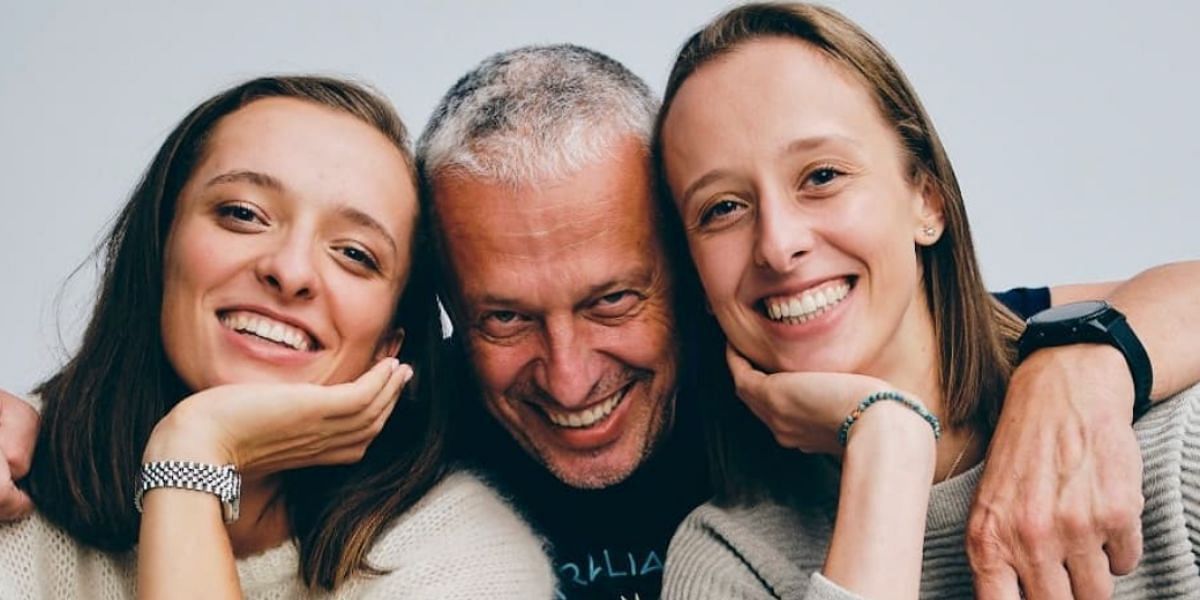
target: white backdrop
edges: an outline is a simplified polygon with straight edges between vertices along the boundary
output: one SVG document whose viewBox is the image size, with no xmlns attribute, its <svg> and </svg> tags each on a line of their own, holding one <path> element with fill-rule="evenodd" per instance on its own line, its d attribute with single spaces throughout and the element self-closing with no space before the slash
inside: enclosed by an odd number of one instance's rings
<svg viewBox="0 0 1200 600">
<path fill-rule="evenodd" d="M 416 136 L 440 95 L 466 70 L 492 52 L 528 43 L 575 42 L 612 54 L 661 90 L 675 51 L 687 35 L 728 4 L 717 0 L 565 2 L 338 2 L 279 0 L 267 2 L 40 2 L 1 0 L 0 5 L 0 342 L 0 387 L 23 392 L 52 370 L 75 344 L 95 283 L 90 266 L 70 280 L 174 123 L 201 99 L 237 81 L 267 72 L 316 72 L 352 76 L 372 83 L 394 101 Z M 1200 4 L 1186 2 L 1121 3 L 1011 1 L 994 3 L 868 0 L 847 0 L 833 3 L 875 35 L 896 56 L 922 95 L 948 147 L 963 186 L 989 286 L 996 287 L 1123 278 L 1149 265 L 1200 256 L 1200 205 L 1193 181 L 1200 165 L 1199 42 L 1192 29 L 1200 20 Z"/>
</svg>

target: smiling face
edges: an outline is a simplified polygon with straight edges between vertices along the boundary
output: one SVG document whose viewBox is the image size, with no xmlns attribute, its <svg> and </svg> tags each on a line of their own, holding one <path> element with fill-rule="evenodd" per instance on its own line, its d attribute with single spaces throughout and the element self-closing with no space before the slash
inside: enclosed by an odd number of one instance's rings
<svg viewBox="0 0 1200 600">
<path fill-rule="evenodd" d="M 666 174 L 686 229 L 689 246 L 714 313 L 733 346 L 764 370 L 861 372 L 887 378 L 902 387 L 913 378 L 923 382 L 927 377 L 905 374 L 920 354 L 931 359 L 936 352 L 932 325 L 924 298 L 916 246 L 935 242 L 942 226 L 936 198 L 911 170 L 897 137 L 862 82 L 811 46 L 795 39 L 765 38 L 744 43 L 726 55 L 703 65 L 681 86 L 664 123 L 662 137 Z"/>
<path fill-rule="evenodd" d="M 676 380 L 676 349 L 669 306 L 669 284 L 663 252 L 655 227 L 646 153 L 634 139 L 616 146 L 612 154 L 559 181 L 516 186 L 457 175 L 440 176 L 435 182 L 438 217 L 457 287 L 455 326 L 465 332 L 488 409 L 521 445 L 564 482 L 577 487 L 598 488 L 624 480 L 648 455 L 667 424 Z"/>
<path fill-rule="evenodd" d="M 410 268 L 410 245 L 417 208 L 414 186 L 402 153 L 386 136 L 349 114 L 297 99 L 273 98 L 254 101 L 220 120 L 206 144 L 205 151 L 179 196 L 165 251 L 162 333 L 167 359 L 192 391 L 237 382 L 343 382 L 355 378 L 380 357 L 396 352 L 400 338 L 391 328 L 395 307 Z"/>
</svg>

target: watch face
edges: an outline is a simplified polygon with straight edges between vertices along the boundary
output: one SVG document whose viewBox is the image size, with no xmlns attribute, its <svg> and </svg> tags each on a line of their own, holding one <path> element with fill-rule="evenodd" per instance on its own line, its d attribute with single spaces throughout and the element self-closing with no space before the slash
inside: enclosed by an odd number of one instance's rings
<svg viewBox="0 0 1200 600">
<path fill-rule="evenodd" d="M 1108 303 L 1101 301 L 1081 301 L 1050 308 L 1036 314 L 1029 319 L 1029 324 L 1046 324 L 1062 322 L 1076 321 L 1101 312 L 1108 308 Z"/>
</svg>

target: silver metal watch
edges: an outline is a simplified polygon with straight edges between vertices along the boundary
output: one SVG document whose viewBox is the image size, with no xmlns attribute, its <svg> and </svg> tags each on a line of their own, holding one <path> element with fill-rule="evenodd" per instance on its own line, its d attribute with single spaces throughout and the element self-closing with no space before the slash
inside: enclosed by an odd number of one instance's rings
<svg viewBox="0 0 1200 600">
<path fill-rule="evenodd" d="M 146 491 L 157 488 L 179 488 L 209 493 L 217 496 L 221 503 L 223 520 L 227 525 L 238 520 L 240 503 L 241 477 L 233 464 L 216 465 L 186 461 L 159 461 L 142 464 L 134 499 L 136 510 L 142 512 L 142 498 Z"/>
</svg>

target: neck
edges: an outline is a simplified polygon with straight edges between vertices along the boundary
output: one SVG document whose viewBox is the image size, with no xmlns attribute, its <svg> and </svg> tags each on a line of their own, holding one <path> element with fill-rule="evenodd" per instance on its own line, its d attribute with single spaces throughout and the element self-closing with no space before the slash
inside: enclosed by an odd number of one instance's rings
<svg viewBox="0 0 1200 600">
<path fill-rule="evenodd" d="M 900 391 L 915 395 L 943 424 L 943 433 L 937 444 L 937 454 L 933 482 L 939 482 L 965 471 L 982 459 L 987 441 L 970 426 L 949 427 L 949 414 L 941 384 L 941 358 L 931 314 L 924 300 L 924 294 L 918 289 L 890 343 L 880 354 L 865 373 L 888 382 Z"/>
<path fill-rule="evenodd" d="M 240 515 L 237 521 L 227 528 L 233 550 L 236 557 L 240 558 L 262 552 L 286 542 L 292 535 L 290 523 L 287 517 L 287 512 L 280 495 L 282 482 L 278 475 L 267 478 L 249 481 L 244 480 L 240 505 Z"/>
</svg>

